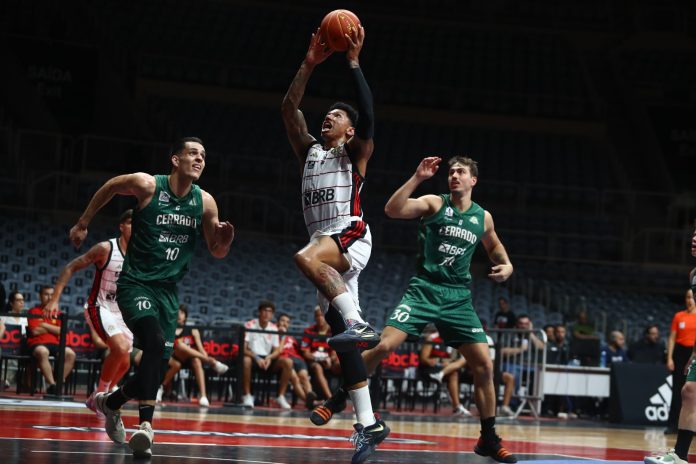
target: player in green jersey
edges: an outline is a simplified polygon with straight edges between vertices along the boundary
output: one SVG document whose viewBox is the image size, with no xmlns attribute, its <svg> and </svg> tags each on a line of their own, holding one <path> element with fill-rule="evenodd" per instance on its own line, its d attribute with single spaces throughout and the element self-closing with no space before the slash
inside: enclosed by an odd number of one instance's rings
<svg viewBox="0 0 696 464">
<path fill-rule="evenodd" d="M 514 463 L 518 460 L 501 445 L 501 440 L 495 432 L 495 393 L 493 379 L 493 368 L 485 333 L 480 321 L 472 306 L 470 264 L 475 247 L 481 242 L 493 264 L 489 277 L 496 282 L 504 282 L 512 274 L 513 268 L 506 251 L 495 231 L 492 215 L 471 200 L 471 193 L 477 182 L 478 170 L 476 162 L 468 158 L 457 156 L 449 160 L 448 182 L 450 193 L 442 195 L 426 195 L 415 198 L 410 197 L 419 185 L 436 173 L 442 160 L 438 157 L 429 157 L 422 160 L 413 176 L 394 193 L 385 206 L 385 212 L 389 217 L 401 219 L 421 219 L 418 235 L 419 251 L 416 275 L 412 278 L 402 299 L 388 319 L 379 344 L 373 349 L 363 352 L 363 358 L 370 373 L 385 358 L 405 341 L 408 335 L 419 336 L 427 323 L 434 323 L 446 343 L 460 352 L 466 359 L 474 378 L 475 400 L 481 419 L 481 435 L 474 450 L 477 454 L 491 457 L 499 462 Z M 335 404 L 341 395 L 340 389 L 332 398 Z"/>
<path fill-rule="evenodd" d="M 224 258 L 228 253 L 234 237 L 234 227 L 229 223 L 218 220 L 218 209 L 214 198 L 195 184 L 205 168 L 206 155 L 201 139 L 189 136 L 175 143 L 170 156 L 172 167 L 171 174 L 153 176 L 143 173 L 123 175 L 110 179 L 96 192 L 77 223 L 70 231 L 70 239 L 77 249 L 87 237 L 87 227 L 96 213 L 116 195 L 136 196 L 138 204 L 132 218 L 132 233 L 118 283 L 116 299 L 125 321 L 143 352 L 141 361 L 135 375 L 120 389 L 110 394 L 100 393 L 95 398 L 95 405 L 106 417 L 106 431 L 113 441 L 123 443 L 126 437 L 119 410 L 129 399 L 138 398 L 140 427 L 130 438 L 129 445 L 136 457 L 149 457 L 154 436 L 151 425 L 155 404 L 156 394 L 172 350 L 178 313 L 177 283 L 184 277 L 193 254 L 197 236 L 202 233 L 211 254 L 217 258 Z"/>
</svg>

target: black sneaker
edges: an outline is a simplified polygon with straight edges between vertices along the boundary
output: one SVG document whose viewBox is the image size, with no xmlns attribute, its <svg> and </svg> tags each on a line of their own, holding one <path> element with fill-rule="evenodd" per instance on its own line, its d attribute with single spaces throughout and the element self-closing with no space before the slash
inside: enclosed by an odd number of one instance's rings
<svg viewBox="0 0 696 464">
<path fill-rule="evenodd" d="M 55 396 L 57 393 L 57 389 L 55 384 L 50 384 L 46 389 L 46 395 L 51 395 Z"/>
<path fill-rule="evenodd" d="M 354 349 L 365 350 L 375 347 L 380 342 L 380 336 L 368 323 L 356 323 L 351 326 L 345 331 L 328 339 L 327 342 L 331 348 L 338 352 L 347 352 Z"/>
<path fill-rule="evenodd" d="M 371 454 L 375 451 L 376 446 L 380 444 L 390 433 L 389 427 L 381 420 L 377 419 L 376 423 L 370 426 L 366 427 L 359 423 L 354 425 L 355 431 L 351 437 L 351 442 L 355 443 L 355 452 L 352 457 L 351 464 L 361 464 L 366 461 Z"/>
<path fill-rule="evenodd" d="M 481 436 L 474 448 L 475 453 L 481 456 L 490 457 L 498 462 L 505 463 L 517 463 L 517 459 L 515 456 L 502 446 L 500 437 L 496 435 L 493 440 L 484 440 Z"/>
<path fill-rule="evenodd" d="M 312 423 L 318 426 L 322 426 L 328 423 L 334 414 L 339 413 L 345 409 L 347 405 L 346 401 L 348 394 L 344 389 L 341 388 L 335 392 L 332 397 L 327 400 L 322 404 L 314 408 L 310 416 L 310 419 Z"/>
</svg>

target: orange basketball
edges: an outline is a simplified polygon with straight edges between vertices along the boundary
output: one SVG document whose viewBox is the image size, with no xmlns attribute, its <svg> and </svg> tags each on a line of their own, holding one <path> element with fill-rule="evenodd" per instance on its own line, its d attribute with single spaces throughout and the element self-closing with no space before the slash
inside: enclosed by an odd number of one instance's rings
<svg viewBox="0 0 696 464">
<path fill-rule="evenodd" d="M 350 43 L 345 36 L 347 33 L 354 41 L 357 39 L 358 29 L 360 26 L 360 20 L 355 14 L 348 10 L 340 9 L 332 11 L 325 16 L 320 25 L 320 31 L 328 46 L 335 51 L 346 51 Z"/>
</svg>

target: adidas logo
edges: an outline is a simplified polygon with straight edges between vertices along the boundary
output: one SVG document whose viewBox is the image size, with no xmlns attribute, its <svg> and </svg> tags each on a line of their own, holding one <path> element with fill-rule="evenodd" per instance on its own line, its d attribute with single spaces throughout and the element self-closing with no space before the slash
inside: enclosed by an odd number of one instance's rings
<svg viewBox="0 0 696 464">
<path fill-rule="evenodd" d="M 650 406 L 645 407 L 645 417 L 650 421 L 656 421 L 663 422 L 667 420 L 669 415 L 669 409 L 672 398 L 672 374 L 665 378 L 665 383 L 659 387 L 657 393 L 650 397 Z"/>
</svg>

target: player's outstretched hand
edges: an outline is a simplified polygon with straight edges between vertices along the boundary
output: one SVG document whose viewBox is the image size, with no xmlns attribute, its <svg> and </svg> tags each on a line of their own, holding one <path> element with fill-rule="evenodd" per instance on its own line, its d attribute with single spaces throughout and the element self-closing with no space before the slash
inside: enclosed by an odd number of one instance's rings
<svg viewBox="0 0 696 464">
<path fill-rule="evenodd" d="M 320 32 L 320 28 L 317 28 L 316 32 L 312 34 L 308 51 L 305 58 L 305 62 L 311 65 L 316 65 L 326 60 L 333 52 L 333 51 L 324 40 Z"/>
<path fill-rule="evenodd" d="M 488 277 L 498 283 L 506 281 L 510 276 L 512 274 L 513 268 L 511 264 L 499 264 L 491 268 L 491 273 L 488 274 Z"/>
<path fill-rule="evenodd" d="M 43 309 L 43 316 L 48 319 L 58 319 L 60 309 L 57 301 L 50 300 Z"/>
<path fill-rule="evenodd" d="M 76 223 L 70 230 L 69 235 L 70 240 L 77 250 L 79 248 L 86 238 L 88 233 L 88 229 Z"/>
<path fill-rule="evenodd" d="M 420 181 L 425 180 L 431 178 L 437 171 L 442 158 L 438 157 L 425 157 L 420 163 L 417 168 L 415 175 Z"/>
<path fill-rule="evenodd" d="M 349 62 L 358 62 L 359 57 L 364 41 L 365 35 L 365 31 L 363 27 L 359 26 L 356 36 L 356 40 L 354 41 L 350 34 L 345 34 L 346 40 L 349 44 L 348 48 L 346 52 L 346 57 Z"/>
</svg>

